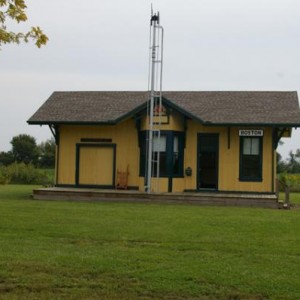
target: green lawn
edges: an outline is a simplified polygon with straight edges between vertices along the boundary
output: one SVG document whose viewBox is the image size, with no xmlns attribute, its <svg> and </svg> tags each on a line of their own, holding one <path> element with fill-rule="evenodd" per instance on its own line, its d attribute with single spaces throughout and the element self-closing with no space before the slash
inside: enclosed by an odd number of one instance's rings
<svg viewBox="0 0 300 300">
<path fill-rule="evenodd" d="M 299 191 L 298 193 L 295 192 L 291 192 L 290 195 L 290 200 L 291 204 L 295 204 L 298 205 L 300 204 L 300 195 Z M 279 196 L 279 199 L 284 200 L 285 200 L 285 193 L 281 192 Z"/>
<path fill-rule="evenodd" d="M 291 181 L 292 179 L 292 185 L 290 186 L 290 190 L 291 192 L 295 192 L 300 193 L 300 174 L 287 174 L 281 173 L 283 174 L 277 174 L 277 178 L 281 180 L 285 181 L 285 179 L 280 177 L 285 176 L 287 176 Z M 283 188 L 281 186 L 281 188 L 283 192 Z"/>
<path fill-rule="evenodd" d="M 207 207 L 183 205 L 101 203 L 34 201 L 29 198 L 32 186 L 0 186 L 0 299 L 254 299 L 300 299 L 300 211 L 250 208 L 218 207 Z"/>
</svg>

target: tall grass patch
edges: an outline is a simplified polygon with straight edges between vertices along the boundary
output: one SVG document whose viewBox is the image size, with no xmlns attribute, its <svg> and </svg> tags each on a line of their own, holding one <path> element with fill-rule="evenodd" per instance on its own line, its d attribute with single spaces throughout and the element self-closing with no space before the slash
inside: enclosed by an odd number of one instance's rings
<svg viewBox="0 0 300 300">
<path fill-rule="evenodd" d="M 0 166 L 0 183 L 3 184 L 11 183 L 12 184 L 27 184 L 48 185 L 53 184 L 53 177 L 51 177 L 49 171 L 43 170 L 37 168 L 31 164 L 19 163 L 14 163 L 7 166 Z"/>
</svg>

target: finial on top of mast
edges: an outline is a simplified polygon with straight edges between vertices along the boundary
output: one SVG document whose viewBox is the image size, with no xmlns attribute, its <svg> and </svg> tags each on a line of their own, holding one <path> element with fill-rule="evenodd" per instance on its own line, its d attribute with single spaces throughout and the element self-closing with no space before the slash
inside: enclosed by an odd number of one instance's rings
<svg viewBox="0 0 300 300">
<path fill-rule="evenodd" d="M 158 12 L 155 14 L 153 14 L 153 7 L 151 2 L 151 17 L 150 24 L 152 25 L 153 22 L 157 22 L 158 25 L 159 23 L 160 18 L 159 16 L 159 12 Z"/>
</svg>

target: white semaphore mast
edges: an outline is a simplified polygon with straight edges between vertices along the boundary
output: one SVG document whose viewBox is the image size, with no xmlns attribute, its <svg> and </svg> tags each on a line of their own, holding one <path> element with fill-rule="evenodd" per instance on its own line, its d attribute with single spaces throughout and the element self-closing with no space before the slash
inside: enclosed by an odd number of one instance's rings
<svg viewBox="0 0 300 300">
<path fill-rule="evenodd" d="M 150 101 L 148 109 L 149 115 L 149 129 L 147 153 L 146 172 L 146 190 L 149 194 L 152 191 L 151 182 L 152 175 L 156 175 L 157 179 L 157 184 L 159 179 L 160 161 L 160 156 L 158 151 L 154 161 L 153 152 L 153 137 L 155 136 L 158 141 L 160 140 L 160 130 L 162 106 L 162 69 L 163 47 L 163 27 L 159 25 L 160 20 L 159 13 L 154 14 L 151 8 L 150 33 L 150 72 L 149 76 L 150 84 Z M 155 115 L 156 120 L 155 124 L 158 125 L 158 128 L 154 130 L 154 108 L 158 108 L 155 112 L 159 111 Z M 156 174 L 153 174 L 153 168 L 155 165 L 156 169 Z"/>
</svg>

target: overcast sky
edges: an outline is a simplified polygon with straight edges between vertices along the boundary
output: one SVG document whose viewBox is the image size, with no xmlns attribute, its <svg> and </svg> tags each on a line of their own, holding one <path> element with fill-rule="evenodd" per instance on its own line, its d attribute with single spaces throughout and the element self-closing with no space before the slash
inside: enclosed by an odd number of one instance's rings
<svg viewBox="0 0 300 300">
<path fill-rule="evenodd" d="M 155 11 L 160 10 L 161 24 L 165 28 L 163 90 L 195 90 L 204 91 L 239 90 L 300 91 L 300 0 L 162 0 L 158 1 L 138 0 L 53 0 L 49 1 L 29 0 L 27 4 L 28 22 L 19 29 L 27 29 L 34 25 L 39 25 L 49 37 L 49 42 L 46 47 L 38 49 L 32 45 L 4 45 L 0 53 L 1 102 L 0 113 L 0 151 L 7 151 L 11 149 L 10 141 L 12 137 L 22 133 L 33 135 L 40 142 L 50 138 L 50 130 L 45 126 L 29 126 L 26 122 L 30 117 L 54 91 L 117 90 L 147 90 L 150 7 L 152 1 Z M 279 147 L 279 151 L 285 158 L 289 151 L 300 148 L 300 129 L 293 131 L 293 139 L 283 139 L 284 145 Z"/>
</svg>

